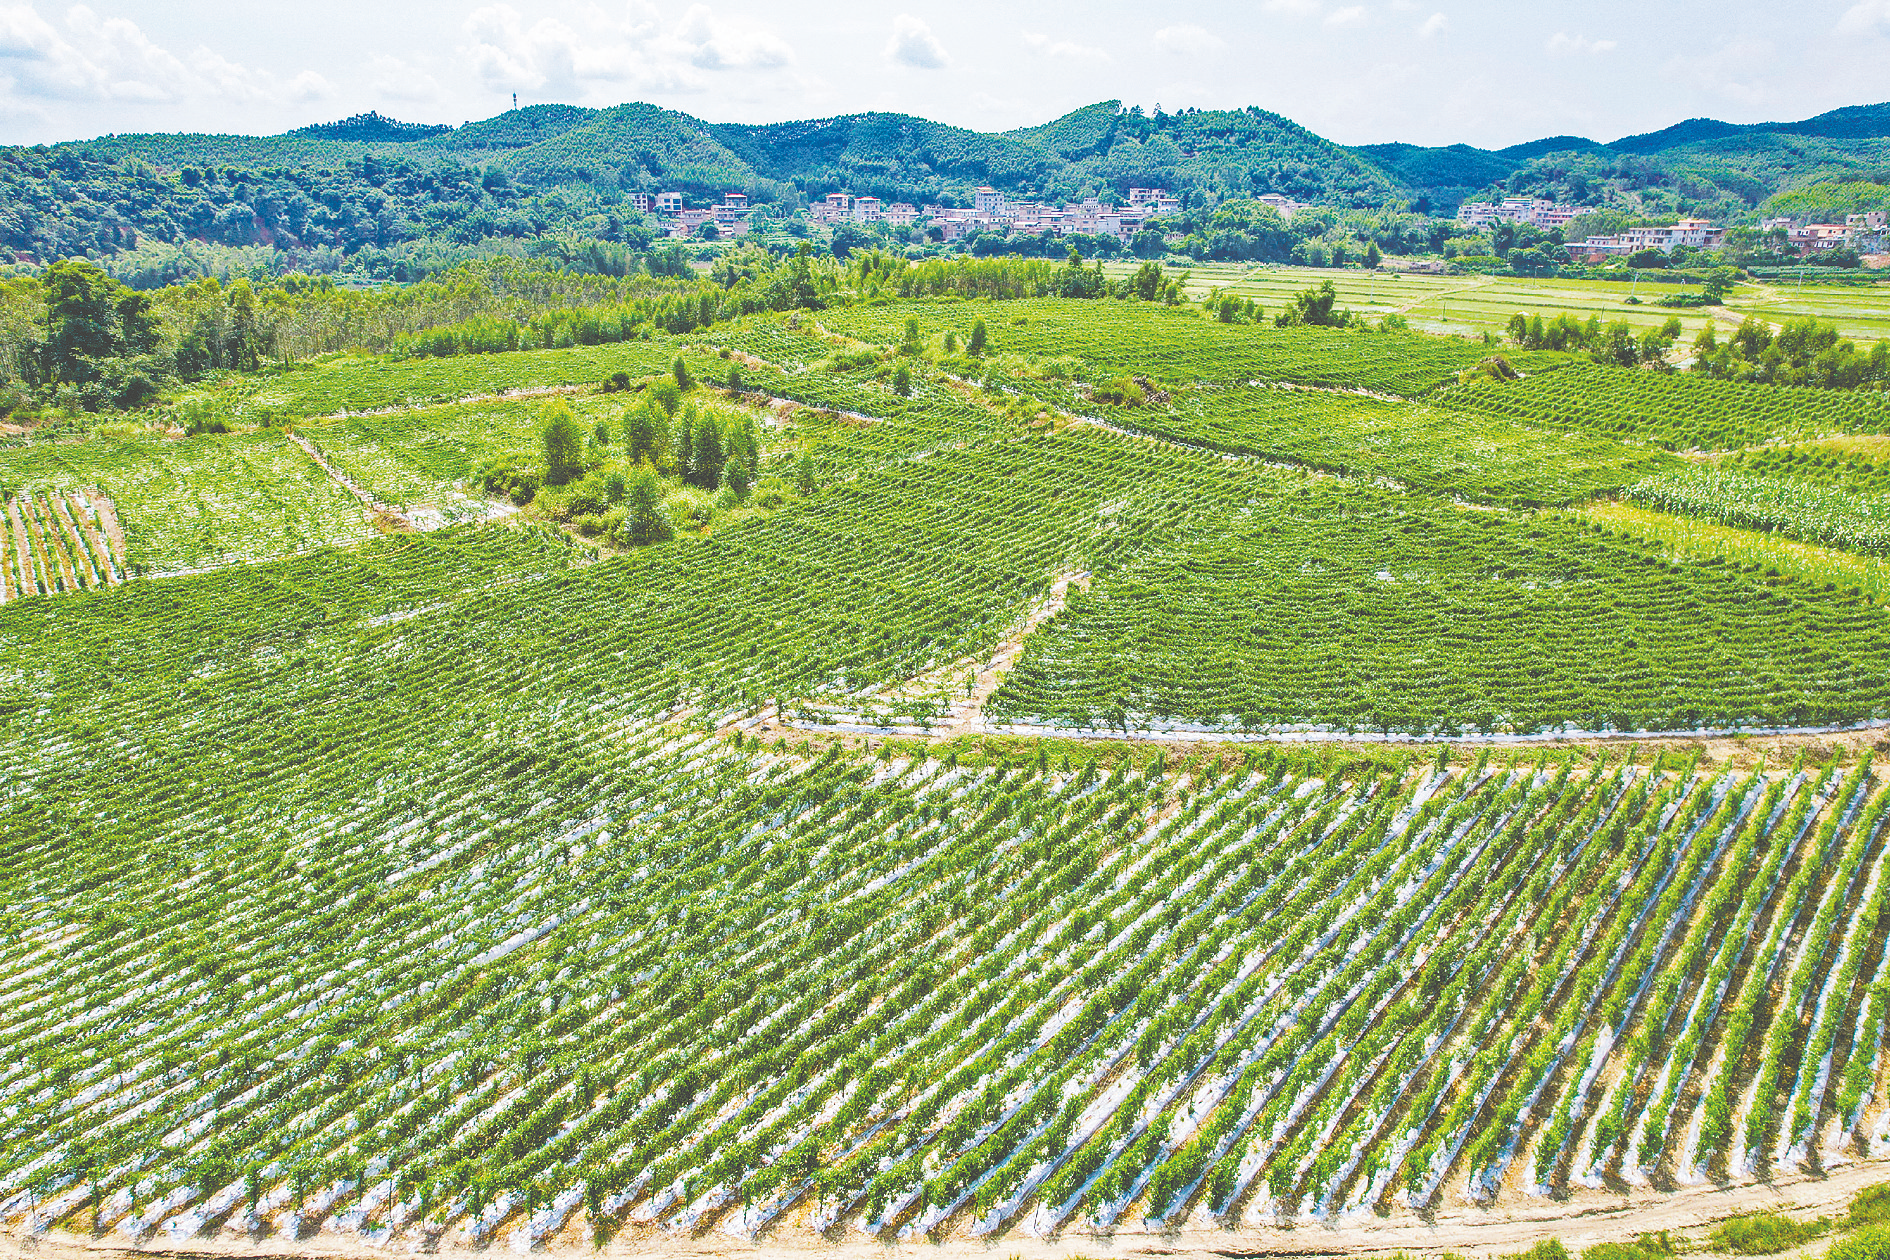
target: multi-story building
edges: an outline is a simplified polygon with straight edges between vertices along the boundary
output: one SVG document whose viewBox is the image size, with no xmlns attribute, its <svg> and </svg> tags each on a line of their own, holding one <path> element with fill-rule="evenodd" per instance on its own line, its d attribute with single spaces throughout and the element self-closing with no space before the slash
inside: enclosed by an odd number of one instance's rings
<svg viewBox="0 0 1890 1260">
<path fill-rule="evenodd" d="M 1890 225 L 1890 212 L 1878 210 L 1856 214 L 1846 214 L 1846 227 L 1854 234 L 1867 234 L 1884 232 Z"/>
<path fill-rule="evenodd" d="M 1650 249 L 1670 253 L 1676 248 L 1683 245 L 1698 249 L 1713 249 L 1722 244 L 1725 230 L 1704 219 L 1685 218 L 1672 225 L 1630 228 L 1615 236 L 1588 236 L 1581 244 L 1568 246 L 1572 253 L 1580 253 L 1591 257 L 1627 255 Z"/>
<path fill-rule="evenodd" d="M 810 205 L 808 212 L 809 218 L 817 222 L 838 222 L 848 219 L 851 215 L 853 199 L 849 193 L 835 192 L 827 195 L 821 202 Z"/>
<path fill-rule="evenodd" d="M 1625 254 L 1631 252 L 1633 247 L 1629 246 L 1622 236 L 1588 236 L 1581 244 L 1568 246 L 1572 254 L 1582 254 L 1591 258 Z"/>
<path fill-rule="evenodd" d="M 652 210 L 653 200 L 651 194 L 639 192 L 628 193 L 626 199 L 637 212 L 647 214 Z"/>
<path fill-rule="evenodd" d="M 975 190 L 973 198 L 973 212 L 975 216 L 993 219 L 1003 219 L 1008 217 L 1005 198 L 1001 192 L 989 186 L 982 186 Z"/>
<path fill-rule="evenodd" d="M 1144 188 L 1130 188 L 1128 210 L 1138 211 L 1145 215 L 1161 215 L 1177 213 L 1180 208 L 1179 199 L 1164 189 Z"/>
<path fill-rule="evenodd" d="M 655 208 L 658 214 L 672 215 L 682 213 L 684 206 L 684 198 L 682 193 L 675 191 L 659 193 L 656 198 Z"/>
<path fill-rule="evenodd" d="M 680 209 L 676 214 L 676 221 L 671 230 L 671 236 L 678 238 L 689 237 L 698 232 L 703 224 L 716 222 L 717 210 L 710 208 L 697 208 L 695 209 Z"/>
<path fill-rule="evenodd" d="M 901 202 L 887 206 L 883 214 L 884 221 L 893 226 L 900 227 L 908 227 L 918 219 L 920 212 L 910 204 Z"/>
<path fill-rule="evenodd" d="M 1301 203 L 1283 195 L 1268 193 L 1255 198 L 1259 203 L 1275 210 L 1283 220 L 1290 220 L 1295 212 L 1301 207 Z"/>
<path fill-rule="evenodd" d="M 1823 223 L 1814 223 L 1791 229 L 1788 234 L 1788 243 L 1802 253 L 1822 252 L 1843 247 L 1851 241 L 1852 232 L 1846 225 Z"/>
<path fill-rule="evenodd" d="M 1478 227 L 1501 221 L 1526 223 L 1543 228 L 1562 227 L 1584 212 L 1581 207 L 1563 205 L 1543 199 L 1523 197 L 1504 198 L 1500 203 L 1478 202 L 1465 203 L 1458 208 L 1457 221 L 1467 226 Z"/>
<path fill-rule="evenodd" d="M 880 199 L 869 196 L 854 199 L 852 210 L 852 217 L 855 222 L 864 223 L 873 223 L 881 221 L 883 217 L 883 207 Z"/>
</svg>

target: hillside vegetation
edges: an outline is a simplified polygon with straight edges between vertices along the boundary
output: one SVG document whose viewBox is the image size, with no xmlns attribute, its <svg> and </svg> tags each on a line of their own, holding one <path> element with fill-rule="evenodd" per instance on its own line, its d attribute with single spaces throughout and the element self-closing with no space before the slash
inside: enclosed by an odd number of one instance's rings
<svg viewBox="0 0 1890 1260">
<path fill-rule="evenodd" d="M 1701 120 L 1607 145 L 1563 136 L 1497 151 L 1384 144 L 1348 149 L 1260 108 L 1148 113 L 1103 101 L 1039 126 L 992 135 L 889 112 L 763 125 L 713 123 L 644 103 L 611 107 L 531 106 L 456 128 L 415 126 L 371 115 L 269 137 L 230 135 L 131 135 L 0 151 L 0 246 L 38 259 L 203 242 L 227 247 L 384 252 L 372 275 L 404 280 L 460 250 L 567 234 L 641 247 L 651 236 L 623 200 L 626 192 L 676 190 L 698 203 L 743 190 L 755 204 L 787 210 L 837 189 L 913 203 L 969 204 L 971 190 L 988 183 L 1013 196 L 1063 200 L 1156 185 L 1177 191 L 1191 212 L 1271 192 L 1339 211 L 1400 206 L 1447 214 L 1467 196 L 1533 193 L 1636 215 L 1690 212 L 1736 217 L 1774 198 L 1832 184 L 1881 189 L 1890 166 L 1890 108 L 1857 106 L 1798 123 L 1738 127 Z M 185 266 L 154 250 L 148 267 Z M 1838 200 L 1881 202 L 1855 190 Z"/>
</svg>

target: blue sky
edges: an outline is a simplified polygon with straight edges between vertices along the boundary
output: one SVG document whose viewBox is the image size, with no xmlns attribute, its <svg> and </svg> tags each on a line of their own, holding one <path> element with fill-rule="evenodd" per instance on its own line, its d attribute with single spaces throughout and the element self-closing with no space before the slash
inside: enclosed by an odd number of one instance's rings
<svg viewBox="0 0 1890 1260">
<path fill-rule="evenodd" d="M 1565 132 L 1607 140 L 1700 115 L 1742 122 L 1797 118 L 1890 96 L 1890 0 L 1803 0 L 1791 4 L 1692 0 L 1495 3 L 1458 0 L 1251 0 L 1188 4 L 894 0 L 885 6 L 787 0 L 775 3 L 541 3 L 536 0 L 333 0 L 313 8 L 256 6 L 252 0 L 97 0 L 87 5 L 0 0 L 0 143 L 31 143 L 130 131 L 275 131 L 373 109 L 407 120 L 457 123 L 501 112 L 512 100 L 603 105 L 643 99 L 717 121 L 768 121 L 892 109 L 989 131 L 1027 125 L 1104 98 L 1163 108 L 1263 106 L 1347 144 L 1395 140 L 1498 146 Z"/>
</svg>

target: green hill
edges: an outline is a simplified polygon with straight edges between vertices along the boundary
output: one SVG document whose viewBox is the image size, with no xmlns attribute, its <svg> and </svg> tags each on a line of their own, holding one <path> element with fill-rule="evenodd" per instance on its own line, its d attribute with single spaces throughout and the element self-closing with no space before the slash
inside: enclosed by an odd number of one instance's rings
<svg viewBox="0 0 1890 1260">
<path fill-rule="evenodd" d="M 186 251 L 198 244 L 342 252 L 472 248 L 559 231 L 637 245 L 649 236 L 623 202 L 626 191 L 678 190 L 697 202 L 742 189 L 758 204 L 795 203 L 843 189 L 894 200 L 964 204 L 983 183 L 1020 198 L 1119 197 L 1135 186 L 1171 187 L 1191 209 L 1271 192 L 1338 209 L 1404 204 L 1443 215 L 1470 197 L 1526 193 L 1637 214 L 1752 215 L 1765 205 L 1825 203 L 1825 186 L 1890 186 L 1890 104 L 1847 107 L 1797 122 L 1738 125 L 1702 118 L 1608 143 L 1561 135 L 1497 150 L 1390 143 L 1347 148 L 1260 108 L 1149 113 L 1104 100 L 1037 126 L 988 134 L 903 114 L 873 113 L 762 125 L 715 123 L 641 102 L 603 109 L 537 104 L 455 128 L 406 123 L 372 113 L 275 136 L 180 134 L 122 135 L 56 145 L 0 148 L 0 248 L 32 262 L 84 251 L 108 257 L 129 249 Z M 160 257 L 154 275 L 190 267 Z M 1837 201 L 1875 202 L 1852 190 Z"/>
<path fill-rule="evenodd" d="M 579 180 L 620 180 L 633 185 L 639 176 L 696 194 L 741 187 L 754 171 L 719 141 L 708 125 L 691 116 L 640 102 L 606 109 L 539 142 L 514 148 L 499 161 L 510 177 L 528 186 Z"/>
</svg>

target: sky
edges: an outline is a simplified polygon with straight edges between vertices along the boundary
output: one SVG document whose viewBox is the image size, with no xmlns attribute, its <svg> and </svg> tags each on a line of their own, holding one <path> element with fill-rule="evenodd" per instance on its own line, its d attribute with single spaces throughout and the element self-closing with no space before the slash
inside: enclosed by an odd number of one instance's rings
<svg viewBox="0 0 1890 1260">
<path fill-rule="evenodd" d="M 461 123 L 525 104 L 560 102 L 598 107 L 644 100 L 713 121 L 764 122 L 890 109 L 986 131 L 1032 125 L 1102 99 L 1167 109 L 1264 107 L 1344 144 L 1401 141 L 1498 147 L 1558 133 L 1610 140 L 1702 115 L 1737 122 L 1790 120 L 1890 97 L 1890 0 L 1586 0 L 1582 3 L 1448 0 L 1161 0 L 892 1 L 884 6 L 791 0 L 766 4 L 504 0 L 330 0 L 313 8 L 260 6 L 249 0 L 97 0 L 90 4 L 0 0 L 0 143 L 37 143 L 129 132 L 272 132 L 374 110 L 407 121 Z"/>
</svg>

